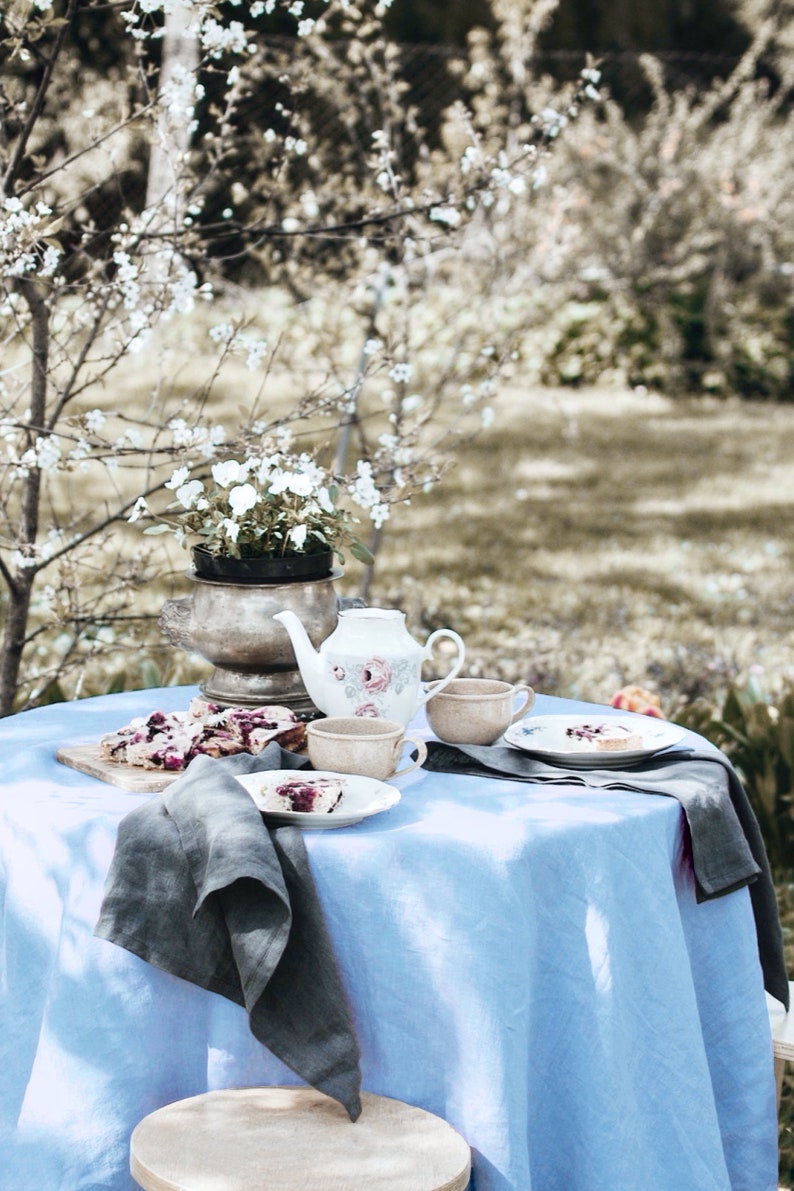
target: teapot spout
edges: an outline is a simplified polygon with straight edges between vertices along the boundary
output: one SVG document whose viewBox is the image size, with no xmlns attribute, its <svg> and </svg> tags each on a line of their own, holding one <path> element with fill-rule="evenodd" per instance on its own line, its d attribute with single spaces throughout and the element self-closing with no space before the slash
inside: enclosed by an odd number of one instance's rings
<svg viewBox="0 0 794 1191">
<path fill-rule="evenodd" d="M 281 623 L 289 635 L 302 680 L 310 699 L 318 709 L 325 710 L 324 686 L 320 654 L 315 650 L 303 624 L 293 611 L 285 609 L 273 615 L 272 619 Z"/>
</svg>

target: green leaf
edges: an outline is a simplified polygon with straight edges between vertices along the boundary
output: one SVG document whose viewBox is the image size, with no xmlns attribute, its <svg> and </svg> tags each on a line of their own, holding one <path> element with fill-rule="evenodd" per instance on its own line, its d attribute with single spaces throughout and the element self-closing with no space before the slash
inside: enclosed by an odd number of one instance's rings
<svg viewBox="0 0 794 1191">
<path fill-rule="evenodd" d="M 357 560 L 367 565 L 373 565 L 375 560 L 374 557 L 367 547 L 355 540 L 350 546 L 350 552 Z"/>
</svg>

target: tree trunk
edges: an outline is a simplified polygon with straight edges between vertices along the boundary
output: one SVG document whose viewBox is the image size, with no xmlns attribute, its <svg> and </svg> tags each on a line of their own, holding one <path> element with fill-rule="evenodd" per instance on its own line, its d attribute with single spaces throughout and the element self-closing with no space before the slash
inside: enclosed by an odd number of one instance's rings
<svg viewBox="0 0 794 1191">
<path fill-rule="evenodd" d="M 185 121 L 169 119 L 167 106 L 159 114 L 152 141 L 147 179 L 146 210 L 153 212 L 160 208 L 156 221 L 157 229 L 181 227 L 184 216 L 184 197 L 180 183 L 181 167 L 189 146 L 191 132 Z M 195 78 L 199 61 L 199 46 L 194 14 L 190 9 L 177 5 L 166 13 L 159 83 L 159 90 L 161 97 L 171 86 L 178 87 L 184 78 Z"/>
<path fill-rule="evenodd" d="M 15 575 L 3 565 L 2 572 L 7 588 L 7 609 L 0 652 L 0 716 L 6 716 L 13 711 L 22 656 L 26 642 L 30 602 L 37 568 L 17 568 Z M 32 372 L 31 377 L 31 396 L 27 447 L 34 448 L 37 438 L 46 436 L 47 383 L 49 360 L 49 309 L 34 280 L 25 279 L 16 283 L 31 313 Z M 41 490 L 41 471 L 34 464 L 22 481 L 17 546 L 22 555 L 33 558 L 38 534 Z"/>
</svg>

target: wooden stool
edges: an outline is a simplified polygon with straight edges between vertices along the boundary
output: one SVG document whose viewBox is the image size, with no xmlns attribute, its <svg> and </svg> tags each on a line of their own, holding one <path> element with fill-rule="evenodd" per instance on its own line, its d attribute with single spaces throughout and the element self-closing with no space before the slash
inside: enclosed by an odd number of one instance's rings
<svg viewBox="0 0 794 1191">
<path fill-rule="evenodd" d="M 794 1011 L 787 1013 L 781 1003 L 767 994 L 767 1001 L 773 1045 L 774 1064 L 777 1093 L 777 1106 L 779 1111 L 786 1062 L 794 1059 Z M 790 1001 L 794 1007 L 794 982 L 789 982 Z"/>
<path fill-rule="evenodd" d="M 354 1124 L 336 1101 L 310 1088 L 257 1087 L 216 1091 L 172 1103 L 146 1116 L 133 1131 L 130 1146 L 130 1174 L 145 1191 L 255 1191 L 463 1191 L 469 1182 L 470 1149 L 461 1136 L 439 1117 L 396 1100 L 362 1092 L 362 1114 Z"/>
</svg>

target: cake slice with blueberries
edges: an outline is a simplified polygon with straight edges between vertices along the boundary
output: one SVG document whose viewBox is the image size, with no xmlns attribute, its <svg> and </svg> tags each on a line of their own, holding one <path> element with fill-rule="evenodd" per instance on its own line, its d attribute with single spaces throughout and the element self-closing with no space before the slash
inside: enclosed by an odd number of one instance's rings
<svg viewBox="0 0 794 1191">
<path fill-rule="evenodd" d="M 260 810 L 282 812 L 287 811 L 305 813 L 332 813 L 342 800 L 344 792 L 344 780 L 339 778 L 323 776 L 296 776 L 281 777 L 276 781 L 263 786 L 259 796 L 256 800 Z"/>
<path fill-rule="evenodd" d="M 611 723 L 607 721 L 597 724 L 581 724 L 566 728 L 565 733 L 568 742 L 574 749 L 584 751 L 601 751 L 605 752 L 638 750 L 642 748 L 642 737 L 621 722 Z"/>
</svg>

